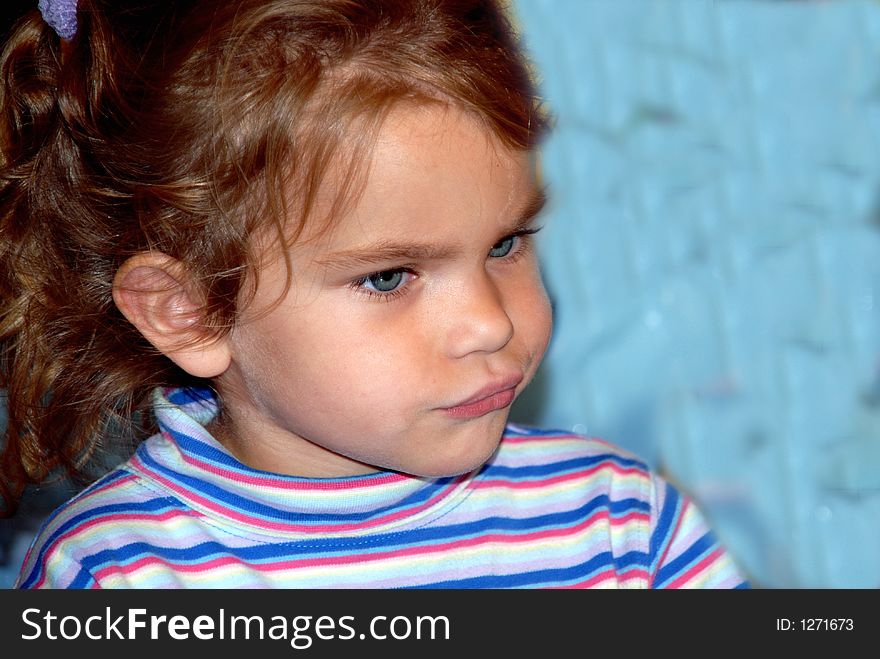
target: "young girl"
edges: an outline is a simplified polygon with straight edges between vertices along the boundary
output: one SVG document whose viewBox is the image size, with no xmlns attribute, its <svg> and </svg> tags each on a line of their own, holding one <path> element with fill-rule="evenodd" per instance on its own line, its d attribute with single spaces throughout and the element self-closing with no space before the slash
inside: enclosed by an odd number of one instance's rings
<svg viewBox="0 0 880 659">
<path fill-rule="evenodd" d="M 0 206 L 2 377 L 10 405 L 2 484 L 8 513 L 26 485 L 62 468 L 78 474 L 117 436 L 139 426 L 150 435 L 129 458 L 49 517 L 29 552 L 17 583 L 21 588 L 338 587 L 739 587 L 743 580 L 692 504 L 633 457 L 606 443 L 573 435 L 506 425 L 510 405 L 534 376 L 550 338 L 551 318 L 531 239 L 544 198 L 536 173 L 535 150 L 547 124 L 502 9 L 493 0 L 316 0 L 144 1 L 123 10 L 110 0 L 45 1 L 17 27 L 2 56 L 3 170 Z"/>
</svg>

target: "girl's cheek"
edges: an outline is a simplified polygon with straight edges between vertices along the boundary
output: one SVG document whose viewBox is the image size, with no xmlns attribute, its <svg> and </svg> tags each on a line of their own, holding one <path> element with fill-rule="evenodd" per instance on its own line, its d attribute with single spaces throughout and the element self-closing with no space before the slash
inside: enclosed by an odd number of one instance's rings
<svg viewBox="0 0 880 659">
<path fill-rule="evenodd" d="M 549 297 L 539 277 L 535 288 L 534 299 L 532 307 L 532 312 L 535 317 L 535 321 L 540 327 L 540 331 L 543 336 L 544 348 L 549 342 L 550 336 L 552 332 L 553 320 L 552 308 Z"/>
</svg>

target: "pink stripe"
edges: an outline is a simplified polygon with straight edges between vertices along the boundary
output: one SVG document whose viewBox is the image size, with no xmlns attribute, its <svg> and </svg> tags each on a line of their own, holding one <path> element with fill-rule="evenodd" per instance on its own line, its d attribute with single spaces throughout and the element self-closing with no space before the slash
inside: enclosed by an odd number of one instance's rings
<svg viewBox="0 0 880 659">
<path fill-rule="evenodd" d="M 173 572 L 182 572 L 193 573 L 207 571 L 229 565 L 242 564 L 242 562 L 231 556 L 219 557 L 203 563 L 173 563 L 154 556 L 147 556 L 125 566 L 117 565 L 110 565 L 95 572 L 96 579 L 102 579 L 115 574 L 119 574 L 127 576 L 154 565 L 161 565 L 167 567 Z"/>
<path fill-rule="evenodd" d="M 595 587 L 599 583 L 610 580 L 614 580 L 618 584 L 622 582 L 639 579 L 647 581 L 648 577 L 648 572 L 642 568 L 633 568 L 624 572 L 620 575 L 612 568 L 581 582 L 566 586 L 561 587 L 558 589 L 586 589 Z"/>
<path fill-rule="evenodd" d="M 94 495 L 109 489 L 112 489 L 130 482 L 136 481 L 138 477 L 133 474 L 129 474 L 124 477 L 117 479 L 94 488 L 88 494 L 84 499 L 90 498 Z"/>
<path fill-rule="evenodd" d="M 692 579 L 702 572 L 720 556 L 722 552 L 721 547 L 716 547 L 716 549 L 693 567 L 687 572 L 681 575 L 675 580 L 666 586 L 668 589 L 680 588 L 683 584 Z"/>
<path fill-rule="evenodd" d="M 405 476 L 398 474 L 386 473 L 376 477 L 359 479 L 355 482 L 323 483 L 317 486 L 313 483 L 299 482 L 292 477 L 288 479 L 252 476 L 245 473 L 220 467 L 215 464 L 192 457 L 188 454 L 181 451 L 180 454 L 184 461 L 196 468 L 233 481 L 265 487 L 272 487 L 287 490 L 318 490 L 337 491 L 356 490 L 400 482 L 409 479 Z"/>
<path fill-rule="evenodd" d="M 621 467 L 611 462 L 599 464 L 586 469 L 545 479 L 530 481 L 510 481 L 497 479 L 491 480 L 482 480 L 475 484 L 479 488 L 492 487 L 510 489 L 539 489 L 568 481 L 577 480 L 581 478 L 591 476 L 600 471 L 607 470 L 622 476 L 633 475 L 644 475 L 645 471 L 638 467 Z"/>
<path fill-rule="evenodd" d="M 199 496 L 156 473 L 147 469 L 138 461 L 138 467 L 149 473 L 151 478 L 177 494 L 184 500 L 196 503 L 222 517 L 233 519 L 248 525 L 266 529 L 290 532 L 316 533 L 339 532 L 372 528 L 411 516 L 434 505 L 439 501 L 446 497 L 449 490 L 457 486 L 463 477 L 451 482 L 448 487 L 440 491 L 436 495 L 419 506 L 398 511 L 375 520 L 336 524 L 314 525 L 299 525 L 288 522 L 274 522 L 258 517 L 252 517 L 244 515 L 204 497 Z"/>
</svg>

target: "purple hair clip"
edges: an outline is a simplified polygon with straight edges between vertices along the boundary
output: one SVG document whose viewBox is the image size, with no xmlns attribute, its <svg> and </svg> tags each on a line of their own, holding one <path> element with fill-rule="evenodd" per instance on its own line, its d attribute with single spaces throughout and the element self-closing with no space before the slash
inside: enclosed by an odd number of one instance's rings
<svg viewBox="0 0 880 659">
<path fill-rule="evenodd" d="M 38 0 L 38 7 L 46 23 L 63 39 L 69 41 L 75 36 L 77 29 L 77 0 Z"/>
</svg>

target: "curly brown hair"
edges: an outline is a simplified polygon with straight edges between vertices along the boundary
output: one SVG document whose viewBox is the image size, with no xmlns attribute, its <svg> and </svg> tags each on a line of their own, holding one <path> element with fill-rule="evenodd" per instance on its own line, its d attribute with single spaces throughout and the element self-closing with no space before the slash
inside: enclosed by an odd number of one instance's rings
<svg viewBox="0 0 880 659">
<path fill-rule="evenodd" d="M 389 107 L 403 100 L 451 103 L 476 117 L 508 147 L 532 150 L 545 130 L 546 119 L 504 8 L 493 0 L 314 0 L 144 1 L 121 4 L 107 0 L 79 0 L 77 35 L 69 42 L 61 40 L 34 10 L 21 20 L 6 43 L 0 63 L 0 386 L 6 390 L 8 421 L 0 470 L 0 488 L 6 514 L 11 514 L 26 484 L 60 472 L 87 478 L 85 464 L 115 430 L 140 437 L 155 431 L 146 403 L 153 387 L 194 385 L 193 379 L 153 348 L 113 305 L 113 277 L 125 259 L 144 251 L 158 250 L 186 264 L 203 288 L 205 326 L 219 335 L 229 330 L 252 291 L 245 274 L 254 270 L 253 235 L 269 227 L 282 240 L 295 241 L 330 166 L 346 155 L 350 175 L 337 185 L 340 201 L 353 194 L 357 168 Z"/>
</svg>

